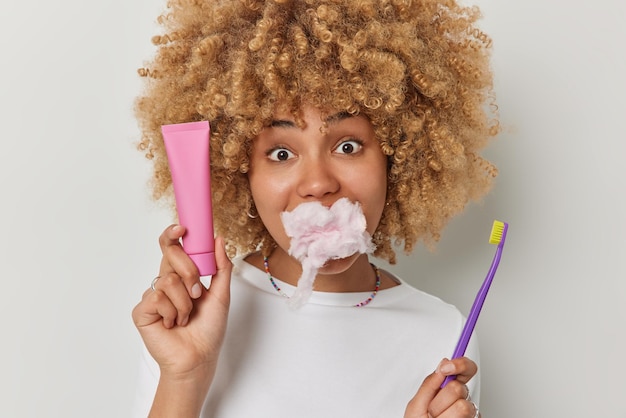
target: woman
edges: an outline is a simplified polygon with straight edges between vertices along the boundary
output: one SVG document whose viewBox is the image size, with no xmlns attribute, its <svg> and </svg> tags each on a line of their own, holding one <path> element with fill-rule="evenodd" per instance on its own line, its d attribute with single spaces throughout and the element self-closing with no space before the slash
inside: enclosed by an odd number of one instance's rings
<svg viewBox="0 0 626 418">
<path fill-rule="evenodd" d="M 477 153 L 498 130 L 497 121 L 484 111 L 491 102 L 491 73 L 488 66 L 489 39 L 473 25 L 479 13 L 450 1 L 307 1 L 173 1 L 161 20 L 166 33 L 153 39 L 159 48 L 151 65 L 139 72 L 149 78 L 146 92 L 137 102 L 137 113 L 144 135 L 140 146 L 154 163 L 154 197 L 171 199 L 171 182 L 160 132 L 160 125 L 201 120 L 211 121 L 211 170 L 216 232 L 218 271 L 207 291 L 200 284 L 197 269 L 179 245 L 185 226 L 169 226 L 159 238 L 163 257 L 157 278 L 132 313 L 147 349 L 140 387 L 138 415 L 188 417 L 295 416 L 480 417 L 476 403 L 478 398 L 477 347 L 471 344 L 467 359 L 440 360 L 452 352 L 464 321 L 457 309 L 413 288 L 396 277 L 371 265 L 367 254 L 358 253 L 326 262 L 316 273 L 315 291 L 307 304 L 295 311 L 283 301 L 294 293 L 303 265 L 289 253 L 291 240 L 280 217 L 311 201 L 329 208 L 343 198 L 360 206 L 375 247 L 374 255 L 395 263 L 393 244 L 403 244 L 407 253 L 421 240 L 432 246 L 447 221 L 470 201 L 485 195 L 496 170 Z M 457 375 L 457 379 L 440 390 L 445 375 Z"/>
</svg>

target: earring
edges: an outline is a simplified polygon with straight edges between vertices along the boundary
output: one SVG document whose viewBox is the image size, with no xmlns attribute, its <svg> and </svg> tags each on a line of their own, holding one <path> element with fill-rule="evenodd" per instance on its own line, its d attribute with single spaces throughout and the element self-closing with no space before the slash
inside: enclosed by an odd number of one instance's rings
<svg viewBox="0 0 626 418">
<path fill-rule="evenodd" d="M 258 216 L 258 214 L 254 205 L 254 203 L 251 208 L 246 212 L 248 217 L 251 219 L 256 219 Z"/>
</svg>

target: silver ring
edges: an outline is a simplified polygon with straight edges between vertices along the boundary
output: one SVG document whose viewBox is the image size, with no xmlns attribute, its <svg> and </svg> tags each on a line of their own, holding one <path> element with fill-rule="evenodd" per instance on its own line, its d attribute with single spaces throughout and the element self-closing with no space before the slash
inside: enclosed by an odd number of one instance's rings
<svg viewBox="0 0 626 418">
<path fill-rule="evenodd" d="M 157 281 L 162 277 L 160 276 L 156 276 L 152 281 L 150 287 L 153 290 L 151 291 L 156 291 L 156 290 L 155 286 Z"/>
<path fill-rule="evenodd" d="M 471 402 L 475 409 L 475 414 L 473 418 L 479 418 L 480 416 L 479 409 L 477 405 L 475 404 L 477 403 Z"/>
<path fill-rule="evenodd" d="M 471 401 L 470 391 L 468 387 L 466 386 L 468 385 L 464 385 L 467 392 L 467 394 L 465 398 L 466 401 Z"/>
</svg>

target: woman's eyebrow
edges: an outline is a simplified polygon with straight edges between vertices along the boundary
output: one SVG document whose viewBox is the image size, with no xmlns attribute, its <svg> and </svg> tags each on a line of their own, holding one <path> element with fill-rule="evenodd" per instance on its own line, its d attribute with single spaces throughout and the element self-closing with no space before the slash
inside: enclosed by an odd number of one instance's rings
<svg viewBox="0 0 626 418">
<path fill-rule="evenodd" d="M 295 122 L 293 121 L 288 120 L 284 120 L 280 119 L 282 120 L 272 120 L 269 126 L 273 128 L 275 127 L 282 128 L 295 128 L 296 126 Z"/>
<path fill-rule="evenodd" d="M 332 124 L 340 122 L 343 120 L 353 117 L 353 115 L 346 111 L 342 111 L 328 117 L 323 121 L 328 124 Z"/>
<path fill-rule="evenodd" d="M 328 124 L 334 124 L 346 119 L 354 116 L 347 111 L 343 111 L 332 115 L 324 119 L 324 122 Z M 293 128 L 297 127 L 296 123 L 293 120 L 279 119 L 277 120 L 272 120 L 269 126 L 275 128 L 273 127 L 282 128 Z"/>
</svg>

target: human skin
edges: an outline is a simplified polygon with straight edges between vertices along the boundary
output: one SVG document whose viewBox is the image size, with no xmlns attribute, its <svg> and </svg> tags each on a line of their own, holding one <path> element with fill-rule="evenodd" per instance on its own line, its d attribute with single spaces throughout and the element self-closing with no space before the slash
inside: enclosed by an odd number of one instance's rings
<svg viewBox="0 0 626 418">
<path fill-rule="evenodd" d="M 291 239 L 286 235 L 280 216 L 281 212 L 294 210 L 301 203 L 317 201 L 329 207 L 340 198 L 347 198 L 353 202 L 359 202 L 365 216 L 368 232 L 372 235 L 377 226 L 385 205 L 387 185 L 387 160 L 380 147 L 371 124 L 364 116 L 352 116 L 346 113 L 328 112 L 323 113 L 311 106 L 304 106 L 302 116 L 304 126 L 298 127 L 293 116 L 287 112 L 277 112 L 270 126 L 264 129 L 253 142 L 248 175 L 253 199 L 259 216 L 277 244 L 269 258 L 272 274 L 276 277 L 295 286 L 301 273 L 300 263 L 287 253 Z M 351 292 L 373 290 L 376 279 L 366 255 L 356 254 L 347 258 L 329 261 L 319 271 L 315 284 L 316 291 Z M 253 255 L 247 260 L 261 269 L 262 263 L 258 255 Z M 393 286 L 394 282 L 386 277 L 381 284 L 382 288 Z"/>
<path fill-rule="evenodd" d="M 253 143 L 249 176 L 250 186 L 258 214 L 278 245 L 270 257 L 272 274 L 295 285 L 302 269 L 297 261 L 288 255 L 289 240 L 284 231 L 280 217 L 281 212 L 294 209 L 300 202 L 319 201 L 329 206 L 343 196 L 362 205 L 369 234 L 376 229 L 385 205 L 387 160 L 381 150 L 370 122 L 365 117 L 333 112 L 324 112 L 305 106 L 302 111 L 304 126 L 297 126 L 289 112 L 276 112 L 272 126 L 264 129 Z M 208 290 L 201 288 L 197 269 L 179 244 L 185 228 L 174 224 L 164 231 L 159 240 L 163 256 L 155 291 L 148 289 L 133 311 L 133 319 L 148 349 L 159 365 L 161 374 L 150 417 L 198 417 L 215 371 L 226 327 L 229 305 L 229 287 L 232 266 L 225 252 L 223 238 L 216 239 L 216 257 L 218 272 Z M 477 371 L 476 364 L 466 357 L 450 361 L 444 359 L 434 372 L 425 379 L 414 398 L 408 401 L 405 418 L 454 417 L 473 417 L 475 412 L 471 403 L 466 400 L 467 390 L 465 384 Z M 366 254 L 357 255 L 329 262 L 320 270 L 316 280 L 316 290 L 337 292 L 366 291 L 373 289 L 375 278 Z M 262 268 L 262 256 L 257 253 L 246 258 L 252 264 Z M 457 379 L 440 390 L 440 386 L 447 375 L 457 375 Z M 381 288 L 394 286 L 396 282 L 384 275 Z"/>
<path fill-rule="evenodd" d="M 217 271 L 208 290 L 195 286 L 200 283 L 198 271 L 193 262 L 183 251 L 180 240 L 185 231 L 184 226 L 174 225 L 169 227 L 160 235 L 159 242 L 163 256 L 158 280 L 154 291 L 149 288 L 144 292 L 141 302 L 133 309 L 132 318 L 148 350 L 160 366 L 160 378 L 149 417 L 198 417 L 216 369 L 219 354 L 225 333 L 230 303 L 230 282 L 232 265 L 226 254 L 222 237 L 216 238 L 216 255 Z"/>
</svg>

